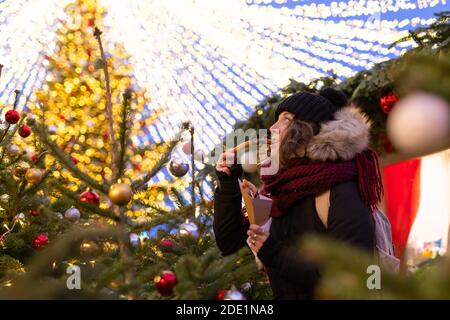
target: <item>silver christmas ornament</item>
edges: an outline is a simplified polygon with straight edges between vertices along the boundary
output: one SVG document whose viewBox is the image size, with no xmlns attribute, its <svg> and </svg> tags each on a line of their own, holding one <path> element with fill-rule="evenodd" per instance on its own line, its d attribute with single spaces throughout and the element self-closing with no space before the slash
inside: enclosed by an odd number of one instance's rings
<svg viewBox="0 0 450 320">
<path fill-rule="evenodd" d="M 169 161 L 168 165 L 168 169 L 170 173 L 174 176 L 179 178 L 184 176 L 189 170 L 189 164 L 185 163 L 181 160 L 177 160 L 173 159 Z"/>
<path fill-rule="evenodd" d="M 195 223 L 187 221 L 185 223 L 181 224 L 178 230 L 178 235 L 182 238 L 187 238 L 189 237 L 195 239 L 193 240 L 197 240 L 199 237 L 199 231 L 198 227 Z"/>
<path fill-rule="evenodd" d="M 53 135 L 57 133 L 57 127 L 53 125 L 52 125 L 48 127 L 48 133 L 51 135 Z"/>
<path fill-rule="evenodd" d="M 20 147 L 14 144 L 12 144 L 7 147 L 7 152 L 9 156 L 11 156 L 15 157 L 20 155 L 21 151 Z"/>
<path fill-rule="evenodd" d="M 79 220 L 81 215 L 79 210 L 73 207 L 72 207 L 65 211 L 65 218 L 66 218 L 71 221 L 75 221 Z"/>
</svg>

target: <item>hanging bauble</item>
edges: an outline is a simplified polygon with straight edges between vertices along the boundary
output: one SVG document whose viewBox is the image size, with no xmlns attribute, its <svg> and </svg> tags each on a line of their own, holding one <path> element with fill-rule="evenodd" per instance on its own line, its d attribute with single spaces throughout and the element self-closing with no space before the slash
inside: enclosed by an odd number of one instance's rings
<svg viewBox="0 0 450 320">
<path fill-rule="evenodd" d="M 55 135 L 57 132 L 57 127 L 53 125 L 50 125 L 48 128 L 48 133 L 51 135 Z"/>
<path fill-rule="evenodd" d="M 27 162 L 22 161 L 15 165 L 14 171 L 14 175 L 18 177 L 22 177 L 29 169 L 30 167 Z"/>
<path fill-rule="evenodd" d="M 38 161 L 39 157 L 36 153 L 31 156 L 31 161 L 36 162 Z"/>
<path fill-rule="evenodd" d="M 96 257 L 100 254 L 100 248 L 96 242 L 89 240 L 83 240 L 81 244 L 80 245 L 80 254 L 85 258 L 92 259 Z"/>
<path fill-rule="evenodd" d="M 171 271 L 167 270 L 163 271 L 162 271 L 160 275 L 155 276 L 154 279 L 155 286 L 158 291 L 161 295 L 172 295 L 174 286 L 175 286 L 177 282 L 177 278 L 175 274 Z"/>
<path fill-rule="evenodd" d="M 252 173 L 257 172 L 259 168 L 258 165 L 258 158 L 256 152 L 252 151 L 248 152 L 245 152 L 241 155 L 240 160 L 241 165 L 243 170 L 248 173 Z"/>
<path fill-rule="evenodd" d="M 424 155 L 446 149 L 450 146 L 450 106 L 444 99 L 436 95 L 420 92 L 416 92 L 400 100 L 390 114 L 387 123 L 387 130 L 389 138 L 397 151 L 401 153 L 415 155 Z"/>
<path fill-rule="evenodd" d="M 192 143 L 188 142 L 184 144 L 183 143 L 182 150 L 186 155 L 190 155 L 191 153 L 191 144 Z"/>
<path fill-rule="evenodd" d="M 110 187 L 108 195 L 112 203 L 119 206 L 123 206 L 129 203 L 133 197 L 133 193 L 131 188 L 129 184 L 123 183 L 116 183 Z"/>
<path fill-rule="evenodd" d="M 160 242 L 160 247 L 163 249 L 171 249 L 173 246 L 173 241 L 169 239 L 162 239 Z"/>
<path fill-rule="evenodd" d="M 180 160 L 177 160 L 173 159 L 169 161 L 168 165 L 168 169 L 170 173 L 174 176 L 179 178 L 184 176 L 189 170 L 189 164 L 185 163 Z"/>
<path fill-rule="evenodd" d="M 199 237 L 199 230 L 198 226 L 195 223 L 187 221 L 185 223 L 181 224 L 178 230 L 178 234 L 180 238 L 191 238 L 195 240 L 197 240 Z"/>
<path fill-rule="evenodd" d="M 1 204 L 5 205 L 9 203 L 10 197 L 10 195 L 5 193 L 6 194 L 1 195 L 0 198 L 0 204 Z"/>
<path fill-rule="evenodd" d="M 77 208 L 73 207 L 72 207 L 68 209 L 67 209 L 64 214 L 65 218 L 71 221 L 75 221 L 79 220 L 81 216 L 80 212 Z"/>
<path fill-rule="evenodd" d="M 229 289 L 223 297 L 222 300 L 246 300 L 246 297 L 238 290 L 233 286 L 230 290 Z"/>
<path fill-rule="evenodd" d="M 81 193 L 80 196 L 80 202 L 93 204 L 98 206 L 100 203 L 100 197 L 94 192 L 88 189 L 88 190 Z"/>
<path fill-rule="evenodd" d="M 10 110 L 6 112 L 5 116 L 5 120 L 10 124 L 16 124 L 20 119 L 20 113 L 16 110 Z"/>
<path fill-rule="evenodd" d="M 381 97 L 379 101 L 379 105 L 381 109 L 384 113 L 389 114 L 392 109 L 397 102 L 398 100 L 398 98 L 395 93 L 392 92 L 388 94 Z"/>
<path fill-rule="evenodd" d="M 73 156 L 70 156 L 70 159 L 74 165 L 78 164 L 79 160 Z"/>
<path fill-rule="evenodd" d="M 32 216 L 38 216 L 40 213 L 41 212 L 37 209 L 32 209 L 30 213 L 31 213 Z"/>
<path fill-rule="evenodd" d="M 35 238 L 33 240 L 33 244 L 35 248 L 39 249 L 44 247 L 48 245 L 49 241 L 48 237 L 42 233 Z"/>
<path fill-rule="evenodd" d="M 7 151 L 8 155 L 12 157 L 16 157 L 20 155 L 21 151 L 20 147 L 14 144 L 12 144 L 7 147 Z"/>
<path fill-rule="evenodd" d="M 31 126 L 35 125 L 36 121 L 36 116 L 32 114 L 28 114 L 26 119 L 26 123 Z"/>
<path fill-rule="evenodd" d="M 27 125 L 25 125 L 25 124 L 21 126 L 18 132 L 21 137 L 25 138 L 29 136 L 30 136 L 31 132 L 31 128 Z"/>
<path fill-rule="evenodd" d="M 139 246 L 140 244 L 140 240 L 139 236 L 135 233 L 131 233 L 129 236 L 130 244 L 133 246 Z"/>
<path fill-rule="evenodd" d="M 218 300 L 223 300 L 223 299 L 227 293 L 229 291 L 227 290 L 221 290 L 217 293 L 216 298 Z"/>
<path fill-rule="evenodd" d="M 36 168 L 32 168 L 28 169 L 25 175 L 25 177 L 28 183 L 33 184 L 37 184 L 41 182 L 44 176 L 44 171 L 40 169 Z"/>
</svg>

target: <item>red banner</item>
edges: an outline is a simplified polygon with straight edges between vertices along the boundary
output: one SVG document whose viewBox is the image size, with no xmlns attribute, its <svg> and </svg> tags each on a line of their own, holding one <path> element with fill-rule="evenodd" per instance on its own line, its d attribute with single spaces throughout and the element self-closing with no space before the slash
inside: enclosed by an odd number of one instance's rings
<svg viewBox="0 0 450 320">
<path fill-rule="evenodd" d="M 420 177 L 421 159 L 415 159 L 394 164 L 384 167 L 383 173 L 384 175 L 385 200 L 386 204 L 386 212 L 392 226 L 392 231 L 395 254 L 399 259 L 403 256 L 411 229 L 417 213 L 419 205 L 420 193 Z"/>
</svg>

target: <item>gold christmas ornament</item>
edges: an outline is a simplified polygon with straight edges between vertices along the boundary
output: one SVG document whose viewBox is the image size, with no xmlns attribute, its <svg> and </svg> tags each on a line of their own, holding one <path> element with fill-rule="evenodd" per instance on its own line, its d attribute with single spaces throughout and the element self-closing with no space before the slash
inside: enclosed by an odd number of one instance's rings
<svg viewBox="0 0 450 320">
<path fill-rule="evenodd" d="M 83 257 L 90 258 L 94 258 L 99 255 L 101 250 L 100 249 L 99 245 L 95 242 L 94 241 L 84 240 L 80 245 L 80 253 Z"/>
<path fill-rule="evenodd" d="M 130 202 L 132 198 L 133 194 L 131 187 L 128 184 L 124 183 L 116 183 L 110 187 L 109 194 L 108 194 L 110 199 L 112 203 L 116 205 L 123 206 Z"/>
<path fill-rule="evenodd" d="M 35 168 L 31 168 L 26 171 L 25 177 L 29 184 L 38 184 L 42 179 L 44 175 L 44 174 L 43 170 Z"/>
<path fill-rule="evenodd" d="M 29 164 L 23 161 L 22 161 L 17 164 L 16 165 L 14 169 L 14 175 L 18 177 L 20 177 L 24 175 L 28 170 L 30 168 Z"/>
</svg>

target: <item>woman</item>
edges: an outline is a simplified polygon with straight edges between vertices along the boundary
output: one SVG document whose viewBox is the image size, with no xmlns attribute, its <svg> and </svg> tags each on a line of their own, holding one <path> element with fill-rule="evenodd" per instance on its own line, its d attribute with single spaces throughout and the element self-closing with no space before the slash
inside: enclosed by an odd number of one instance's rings
<svg viewBox="0 0 450 320">
<path fill-rule="evenodd" d="M 327 87 L 318 94 L 306 92 L 297 93 L 282 101 L 277 108 L 275 122 L 270 130 L 279 132 L 279 141 L 271 142 L 278 145 L 281 167 L 277 174 L 270 176 L 262 176 L 262 192 L 271 197 L 273 201 L 270 232 L 265 232 L 256 225 L 249 225 L 248 220 L 243 220 L 241 198 L 238 180 L 242 173 L 242 166 L 225 161 L 235 156 L 229 152 L 225 152 L 215 167 L 219 183 L 215 193 L 214 230 L 218 247 L 225 256 L 231 254 L 248 243 L 266 268 L 275 298 L 280 299 L 314 299 L 314 288 L 320 276 L 318 267 L 302 257 L 298 244 L 302 236 L 309 233 L 326 234 L 337 239 L 369 251 L 374 249 L 374 224 L 371 214 L 380 200 L 382 191 L 380 175 L 376 155 L 368 149 L 368 126 L 364 118 L 352 108 L 346 107 L 347 99 L 343 93 Z M 330 189 L 330 203 L 327 226 L 323 225 L 316 211 L 315 198 Z"/>
</svg>

